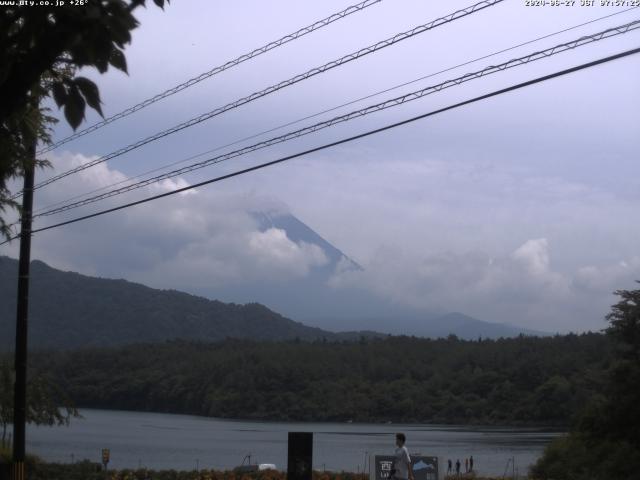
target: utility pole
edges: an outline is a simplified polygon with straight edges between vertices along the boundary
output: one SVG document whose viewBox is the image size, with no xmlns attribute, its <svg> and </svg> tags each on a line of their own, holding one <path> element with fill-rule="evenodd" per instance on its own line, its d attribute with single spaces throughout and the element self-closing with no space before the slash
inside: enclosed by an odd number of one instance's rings
<svg viewBox="0 0 640 480">
<path fill-rule="evenodd" d="M 21 222 L 17 308 L 16 327 L 14 405 L 13 430 L 13 459 L 12 480 L 26 480 L 25 464 L 26 387 L 27 383 L 27 353 L 28 313 L 30 260 L 33 201 L 33 195 L 36 141 L 32 141 L 28 151 L 28 158 L 24 166 L 24 183 Z"/>
</svg>

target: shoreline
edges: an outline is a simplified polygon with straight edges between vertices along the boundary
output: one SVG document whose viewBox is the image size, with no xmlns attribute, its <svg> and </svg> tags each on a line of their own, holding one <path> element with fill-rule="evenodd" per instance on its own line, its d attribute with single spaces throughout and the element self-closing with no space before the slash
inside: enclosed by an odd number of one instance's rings
<svg viewBox="0 0 640 480">
<path fill-rule="evenodd" d="M 401 427 L 422 426 L 434 427 L 437 431 L 438 427 L 448 429 L 455 427 L 462 427 L 473 430 L 478 429 L 498 430 L 502 429 L 537 430 L 556 433 L 568 433 L 570 424 L 543 424 L 523 422 L 519 423 L 484 423 L 480 422 L 460 423 L 435 423 L 419 421 L 404 422 L 384 421 L 328 420 L 319 419 L 315 420 L 264 418 L 254 418 L 248 417 L 244 418 L 207 416 L 198 414 L 162 411 L 121 409 L 108 407 L 82 406 L 77 406 L 79 411 L 83 410 L 128 413 L 136 414 L 141 413 L 163 415 L 170 415 L 234 423 L 246 422 L 268 424 L 326 424 L 363 426 L 367 425 L 384 426 L 392 426 L 396 425 Z"/>
<path fill-rule="evenodd" d="M 363 425 L 343 423 L 283 423 L 245 422 L 234 420 L 214 420 L 204 417 L 124 411 L 94 410 L 80 410 L 85 419 L 72 421 L 70 427 L 29 427 L 27 441 L 29 451 L 39 455 L 47 462 L 69 462 L 72 457 L 100 462 L 101 448 L 111 449 L 111 467 L 119 469 L 134 469 L 142 466 L 152 469 L 172 469 L 191 470 L 197 466 L 220 471 L 233 468 L 241 464 L 244 456 L 250 453 L 255 462 L 274 463 L 280 468 L 287 468 L 287 431 L 312 431 L 314 435 L 314 467 L 319 470 L 362 472 L 363 463 L 369 464 L 374 455 L 386 455 L 393 451 L 393 435 L 402 430 L 410 440 L 409 446 L 413 454 L 437 456 L 446 464 L 446 459 L 466 458 L 472 453 L 477 462 L 476 468 L 484 475 L 501 475 L 509 459 L 516 458 L 516 463 L 523 472 L 538 459 L 547 443 L 551 442 L 558 435 L 537 428 L 515 429 L 500 427 L 480 427 L 425 425 Z"/>
</svg>

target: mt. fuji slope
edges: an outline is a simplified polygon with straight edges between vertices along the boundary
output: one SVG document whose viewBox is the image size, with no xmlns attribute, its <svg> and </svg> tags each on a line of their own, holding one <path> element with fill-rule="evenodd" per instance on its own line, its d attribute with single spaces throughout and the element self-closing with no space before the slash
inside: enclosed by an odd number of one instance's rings
<svg viewBox="0 0 640 480">
<path fill-rule="evenodd" d="M 475 339 L 481 336 L 490 338 L 516 336 L 521 333 L 543 335 L 542 333 L 502 324 L 482 321 L 461 313 L 439 314 L 427 311 L 421 311 L 396 304 L 364 289 L 344 287 L 336 288 L 329 285 L 329 281 L 337 270 L 364 271 L 363 267 L 291 213 L 276 211 L 252 211 L 252 215 L 262 232 L 275 228 L 285 233 L 288 239 L 299 245 L 305 244 L 318 246 L 327 258 L 326 264 L 312 267 L 306 276 L 287 282 L 251 283 L 212 290 L 200 293 L 211 298 L 242 303 L 257 301 L 282 314 L 309 325 L 333 331 L 366 331 L 434 337 L 445 337 L 452 332 L 462 338 Z"/>
</svg>

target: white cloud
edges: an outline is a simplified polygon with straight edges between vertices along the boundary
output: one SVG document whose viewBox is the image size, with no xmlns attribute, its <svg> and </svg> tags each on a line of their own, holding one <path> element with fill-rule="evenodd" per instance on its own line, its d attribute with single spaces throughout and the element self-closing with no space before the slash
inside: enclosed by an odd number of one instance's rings
<svg viewBox="0 0 640 480">
<path fill-rule="evenodd" d="M 51 262 L 54 266 L 90 274 L 130 279 L 155 286 L 185 289 L 224 284 L 297 278 L 307 275 L 311 267 L 324 265 L 328 261 L 321 248 L 309 243 L 291 241 L 283 230 L 273 229 L 261 232 L 249 211 L 283 208 L 278 202 L 251 195 L 226 194 L 210 189 L 191 195 L 178 195 L 38 234 L 34 237 L 32 257 Z M 38 190 L 36 209 L 126 179 L 124 175 L 103 163 L 64 180 Z M 188 185 L 186 180 L 179 178 L 146 187 L 123 197 L 114 197 L 98 204 L 101 209 L 120 204 L 127 200 L 137 199 Z M 57 173 L 91 160 L 80 154 L 53 155 L 51 159 Z M 36 220 L 35 228 L 50 224 L 66 217 L 41 217 Z M 17 241 L 2 252 L 17 256 Z M 87 209 L 69 211 L 66 219 L 87 213 Z"/>
<path fill-rule="evenodd" d="M 286 231 L 275 228 L 270 228 L 263 232 L 256 231 L 250 232 L 248 240 L 249 252 L 258 264 L 267 271 L 272 269 L 277 270 L 284 269 L 296 276 L 305 276 L 311 267 L 324 265 L 329 262 L 323 250 L 319 246 L 305 242 L 295 243 L 288 239 Z"/>
<path fill-rule="evenodd" d="M 184 178 L 178 177 L 174 179 L 164 179 L 151 185 L 151 188 L 159 190 L 161 192 L 171 191 L 188 187 L 190 184 Z M 197 193 L 197 189 L 189 189 L 182 192 L 178 193 L 178 195 L 192 195 Z"/>
<path fill-rule="evenodd" d="M 331 282 L 335 288 L 355 287 L 369 289 L 397 303 L 420 309 L 443 311 L 460 311 L 487 320 L 500 321 L 544 331 L 581 331 L 587 329 L 601 329 L 604 325 L 602 319 L 613 299 L 611 293 L 618 288 L 633 288 L 633 277 L 640 277 L 640 258 L 609 267 L 586 267 L 569 274 L 553 271 L 547 238 L 528 240 L 508 255 L 494 258 L 482 253 L 445 253 L 430 255 L 418 261 L 397 249 L 388 247 L 378 250 L 362 271 L 338 272 Z"/>
<path fill-rule="evenodd" d="M 523 263 L 523 264 L 532 275 L 543 275 L 549 272 L 549 263 L 548 242 L 546 238 L 530 240 L 526 242 L 512 253 L 512 258 Z"/>
</svg>

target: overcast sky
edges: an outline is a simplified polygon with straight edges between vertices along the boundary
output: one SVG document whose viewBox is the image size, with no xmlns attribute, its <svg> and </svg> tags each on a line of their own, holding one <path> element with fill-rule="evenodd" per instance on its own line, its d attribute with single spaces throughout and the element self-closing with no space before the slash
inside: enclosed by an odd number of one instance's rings
<svg viewBox="0 0 640 480">
<path fill-rule="evenodd" d="M 600 330 L 616 289 L 633 287 L 640 277 L 639 166 L 640 55 L 636 55 L 443 114 L 192 192 L 34 236 L 33 256 L 59 268 L 190 291 L 227 282 L 298 278 L 325 261 L 322 252 L 310 245 L 296 245 L 278 231 L 260 233 L 246 210 L 260 208 L 288 210 L 364 267 L 362 272 L 336 273 L 332 288 L 356 285 L 408 306 L 441 311 L 460 311 L 482 319 L 553 331 Z M 215 148 L 344 103 L 606 15 L 619 14 L 426 79 L 257 138 L 262 139 L 592 33 L 640 19 L 640 9 L 597 7 L 527 7 L 524 0 L 509 0 L 430 31 L 236 109 L 36 192 L 37 208 Z M 162 11 L 152 6 L 136 12 L 141 24 L 126 52 L 130 75 L 114 71 L 102 76 L 86 71 L 99 85 L 107 116 L 356 2 L 352 1 L 174 1 Z M 472 4 L 458 1 L 385 0 L 374 6 L 212 78 L 48 155 L 56 169 L 37 173 L 40 180 L 356 50 Z M 413 102 L 67 214 L 37 220 L 36 227 L 212 177 L 381 126 L 542 75 L 640 46 L 639 30 L 458 86 Z M 0 247 L 0 253 L 17 257 L 16 243 Z M 71 131 L 62 121 L 54 136 L 61 139 Z M 87 125 L 99 119 L 89 113 Z"/>
</svg>

